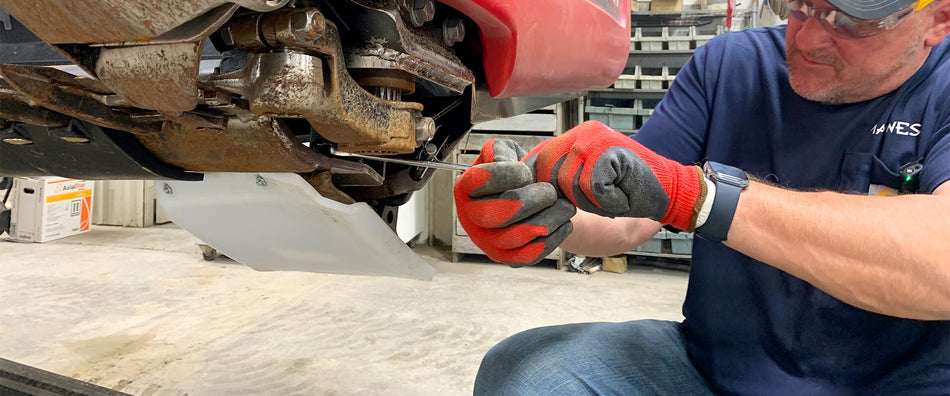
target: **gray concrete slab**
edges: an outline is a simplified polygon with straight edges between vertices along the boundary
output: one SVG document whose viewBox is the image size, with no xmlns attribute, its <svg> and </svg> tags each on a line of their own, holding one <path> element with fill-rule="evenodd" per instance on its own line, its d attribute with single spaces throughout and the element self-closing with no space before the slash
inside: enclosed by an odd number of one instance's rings
<svg viewBox="0 0 950 396">
<path fill-rule="evenodd" d="M 480 359 L 491 346 L 511 334 L 533 327 L 571 322 L 622 321 L 645 318 L 679 320 L 687 276 L 684 272 L 635 267 L 625 274 L 603 273 L 584 275 L 556 271 L 552 266 L 515 269 L 492 263 L 450 263 L 446 252 L 427 247 L 416 249 L 439 270 L 433 282 L 396 279 L 286 272 L 258 272 L 228 260 L 204 262 L 191 234 L 172 225 L 145 229 L 97 227 L 89 233 L 46 244 L 0 242 L 0 357 L 137 395 L 299 394 L 304 395 L 469 395 Z"/>
</svg>

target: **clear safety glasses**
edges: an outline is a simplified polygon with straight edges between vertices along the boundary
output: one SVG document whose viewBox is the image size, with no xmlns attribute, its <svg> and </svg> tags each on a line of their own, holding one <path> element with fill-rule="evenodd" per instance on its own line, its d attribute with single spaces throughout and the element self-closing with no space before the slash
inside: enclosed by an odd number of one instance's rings
<svg viewBox="0 0 950 396">
<path fill-rule="evenodd" d="M 850 38 L 862 38 L 871 36 L 896 27 L 912 13 L 932 1 L 924 0 L 910 5 L 886 17 L 870 20 L 859 19 L 832 7 L 826 8 L 817 8 L 802 0 L 784 0 L 788 6 L 790 16 L 804 23 L 810 17 L 815 17 L 823 26 L 838 35 Z"/>
</svg>

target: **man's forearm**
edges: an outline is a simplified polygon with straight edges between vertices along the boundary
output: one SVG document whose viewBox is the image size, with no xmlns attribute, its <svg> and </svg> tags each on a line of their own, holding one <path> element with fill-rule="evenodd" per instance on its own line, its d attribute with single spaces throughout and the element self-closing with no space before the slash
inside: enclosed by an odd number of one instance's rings
<svg viewBox="0 0 950 396">
<path fill-rule="evenodd" d="M 631 250 L 643 242 L 653 237 L 660 228 L 660 224 L 652 219 L 619 217 L 615 218 L 604 217 L 578 210 L 577 214 L 571 219 L 575 231 L 559 246 L 563 249 L 573 253 L 593 257 L 607 257 L 619 254 Z"/>
<path fill-rule="evenodd" d="M 736 250 L 791 274 L 843 301 L 866 310 L 893 316 L 930 320 L 950 320 L 950 198 L 946 195 L 911 195 L 896 197 L 874 197 L 826 192 L 795 192 L 754 182 L 742 195 L 726 244 Z"/>
</svg>

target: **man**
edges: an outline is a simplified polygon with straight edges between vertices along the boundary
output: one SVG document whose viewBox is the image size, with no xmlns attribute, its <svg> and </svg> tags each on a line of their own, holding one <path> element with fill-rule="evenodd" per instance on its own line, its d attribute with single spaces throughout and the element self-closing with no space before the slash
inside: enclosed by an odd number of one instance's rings
<svg viewBox="0 0 950 396">
<path fill-rule="evenodd" d="M 786 0 L 792 16 L 787 26 L 723 34 L 696 51 L 646 125 L 631 140 L 591 121 L 534 148 L 528 155 L 510 141 L 489 141 L 473 169 L 464 172 L 455 187 L 459 218 L 474 240 L 496 261 L 531 265 L 557 246 L 579 254 L 602 256 L 628 251 L 665 226 L 696 233 L 683 323 L 644 321 L 564 325 L 530 330 L 503 341 L 485 356 L 475 383 L 475 394 L 842 394 L 950 394 L 950 36 L 950 0 Z"/>
</svg>

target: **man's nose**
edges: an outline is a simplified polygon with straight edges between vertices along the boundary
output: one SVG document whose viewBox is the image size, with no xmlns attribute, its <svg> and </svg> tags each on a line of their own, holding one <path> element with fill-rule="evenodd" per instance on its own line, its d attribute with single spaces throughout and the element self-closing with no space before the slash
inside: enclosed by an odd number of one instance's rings
<svg viewBox="0 0 950 396">
<path fill-rule="evenodd" d="M 802 26 L 796 35 L 796 43 L 799 50 L 807 51 L 829 47 L 833 44 L 833 35 L 816 17 L 809 17 L 804 21 L 802 21 Z"/>
</svg>

